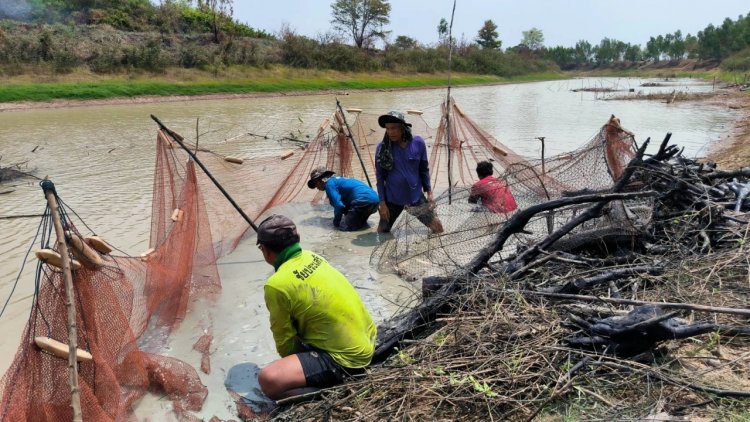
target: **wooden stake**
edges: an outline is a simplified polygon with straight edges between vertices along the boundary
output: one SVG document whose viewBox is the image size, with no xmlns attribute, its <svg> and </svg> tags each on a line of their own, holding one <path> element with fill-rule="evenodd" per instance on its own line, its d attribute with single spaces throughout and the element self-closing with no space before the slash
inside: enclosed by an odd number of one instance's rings
<svg viewBox="0 0 750 422">
<path fill-rule="evenodd" d="M 76 312 L 74 302 L 73 282 L 71 268 L 71 260 L 69 256 L 67 245 L 65 241 L 65 235 L 60 216 L 55 194 L 54 184 L 48 180 L 44 180 L 42 185 L 50 210 L 57 238 L 57 246 L 62 258 L 63 265 L 62 269 L 66 293 L 65 304 L 67 310 L 67 314 L 69 333 L 68 339 L 69 353 L 68 359 L 69 377 L 69 381 L 71 392 L 71 406 L 73 410 L 73 422 L 82 422 L 82 416 L 80 402 L 80 391 L 78 382 L 77 347 Z"/>
</svg>

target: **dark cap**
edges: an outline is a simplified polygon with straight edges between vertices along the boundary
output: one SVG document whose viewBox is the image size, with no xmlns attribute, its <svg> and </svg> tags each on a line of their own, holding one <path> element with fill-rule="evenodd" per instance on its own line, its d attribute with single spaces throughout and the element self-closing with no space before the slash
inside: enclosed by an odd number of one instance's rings
<svg viewBox="0 0 750 422">
<path fill-rule="evenodd" d="M 314 189 L 316 184 L 317 180 L 322 178 L 329 177 L 335 173 L 335 172 L 328 170 L 324 167 L 319 167 L 315 169 L 310 173 L 310 179 L 307 184 L 310 189 Z"/>
<path fill-rule="evenodd" d="M 403 113 L 396 111 L 391 111 L 386 114 L 382 115 L 378 118 L 378 122 L 381 128 L 385 128 L 385 123 L 400 123 L 409 127 L 413 126 L 411 124 L 406 122 L 405 118 Z"/>
<path fill-rule="evenodd" d="M 295 243 L 299 242 L 300 238 L 295 225 L 292 220 L 285 216 L 281 215 L 271 215 L 259 224 L 257 232 L 257 244 L 265 244 L 281 246 L 289 246 Z"/>
</svg>

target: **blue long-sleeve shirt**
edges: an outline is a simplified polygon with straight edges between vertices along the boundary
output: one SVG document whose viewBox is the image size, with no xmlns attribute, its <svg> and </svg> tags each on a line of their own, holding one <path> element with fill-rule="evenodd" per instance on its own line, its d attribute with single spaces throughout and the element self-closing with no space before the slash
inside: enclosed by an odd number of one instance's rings
<svg viewBox="0 0 750 422">
<path fill-rule="evenodd" d="M 387 171 L 376 165 L 377 192 L 381 199 L 391 203 L 403 206 L 412 205 L 420 200 L 424 192 L 430 192 L 431 188 L 426 146 L 423 139 L 419 136 L 414 136 L 412 140 L 408 142 L 406 148 L 402 148 L 395 143 L 391 144 L 394 165 L 392 170 Z M 377 147 L 376 155 L 383 145 L 382 141 Z"/>
<path fill-rule="evenodd" d="M 349 178 L 335 176 L 328 179 L 325 184 L 325 190 L 331 204 L 334 208 L 334 225 L 338 227 L 345 209 L 349 209 L 361 206 L 365 206 L 378 204 L 379 200 L 378 194 L 371 188 L 360 180 Z"/>
</svg>

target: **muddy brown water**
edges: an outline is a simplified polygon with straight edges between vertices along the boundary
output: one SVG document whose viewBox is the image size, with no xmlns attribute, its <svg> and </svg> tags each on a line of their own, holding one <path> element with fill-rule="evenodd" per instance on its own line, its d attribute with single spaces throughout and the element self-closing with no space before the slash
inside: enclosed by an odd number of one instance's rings
<svg viewBox="0 0 750 422">
<path fill-rule="evenodd" d="M 197 122 L 200 143 L 226 154 L 273 153 L 288 147 L 273 139 L 312 136 L 320 123 L 334 111 L 336 96 L 344 106 L 379 113 L 394 109 L 419 109 L 430 126 L 437 127 L 441 102 L 446 98 L 446 89 L 423 90 L 223 100 L 205 100 L 147 104 L 25 110 L 0 113 L 0 166 L 22 162 L 39 177 L 48 176 L 56 185 L 59 195 L 93 230 L 126 254 L 137 255 L 146 250 L 148 242 L 156 126 L 148 115 L 155 114 L 172 129 L 194 140 Z M 672 91 L 706 92 L 713 86 L 696 80 L 648 80 L 633 78 L 600 78 L 451 89 L 462 110 L 501 142 L 525 156 L 540 157 L 541 143 L 535 138 L 545 136 L 547 156 L 572 150 L 588 141 L 613 113 L 640 143 L 648 137 L 660 141 L 669 130 L 688 156 L 704 155 L 708 146 L 730 129 L 736 113 L 724 107 L 701 104 L 610 100 L 615 95 Z M 224 290 L 217 303 L 193 302 L 186 317 L 162 353 L 180 358 L 199 368 L 200 355 L 191 347 L 207 325 L 213 329 L 212 374 L 200 374 L 210 393 L 200 417 L 232 418 L 234 406 L 223 385 L 229 369 L 247 361 L 261 366 L 276 358 L 261 287 L 271 271 L 250 239 L 245 240 L 237 250 L 219 262 Z M 416 299 L 419 286 L 400 280 L 391 274 L 380 274 L 368 265 L 372 249 L 380 240 L 372 229 L 355 233 L 332 232 L 330 206 L 286 205 L 274 211 L 287 214 L 299 224 L 303 246 L 322 254 L 348 276 L 379 323 Z M 5 372 L 15 353 L 30 310 L 36 260 L 27 254 L 41 219 L 37 218 L 0 218 L 0 302 L 14 292 L 0 320 L 4 339 L 0 347 L 0 371 Z M 14 190 L 0 196 L 0 217 L 43 213 L 46 203 L 36 180 L 21 180 L 0 185 L 0 191 Z M 157 397 L 145 397 L 136 413 L 139 418 L 167 418 L 171 403 Z M 581 88 L 611 88 L 613 92 L 583 92 Z M 660 82 L 662 87 L 642 87 L 643 82 Z"/>
</svg>

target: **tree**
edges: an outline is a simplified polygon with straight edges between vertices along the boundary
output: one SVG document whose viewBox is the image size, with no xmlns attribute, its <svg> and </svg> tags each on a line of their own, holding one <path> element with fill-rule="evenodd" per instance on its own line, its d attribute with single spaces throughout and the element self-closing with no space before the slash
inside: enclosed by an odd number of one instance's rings
<svg viewBox="0 0 750 422">
<path fill-rule="evenodd" d="M 632 45 L 628 43 L 624 55 L 624 59 L 629 61 L 634 62 L 642 60 L 643 54 L 641 48 L 639 44 L 634 44 Z"/>
<path fill-rule="evenodd" d="M 668 34 L 665 38 L 665 42 L 669 36 L 669 43 L 665 46 L 667 54 L 670 56 L 670 59 L 682 59 L 686 52 L 686 48 L 685 41 L 680 30 L 678 30 L 673 34 Z"/>
<path fill-rule="evenodd" d="M 523 37 L 521 43 L 523 45 L 529 49 L 533 51 L 538 50 L 543 47 L 544 37 L 542 31 L 534 27 L 527 31 L 522 32 Z"/>
<path fill-rule="evenodd" d="M 476 41 L 482 48 L 487 49 L 500 49 L 502 42 L 498 39 L 499 35 L 497 31 L 497 25 L 491 20 L 486 20 L 483 26 L 478 32 L 477 36 Z"/>
<path fill-rule="evenodd" d="M 659 62 L 661 55 L 661 47 L 658 40 L 652 36 L 646 44 L 646 48 L 644 54 L 648 58 L 652 58 L 655 62 Z"/>
<path fill-rule="evenodd" d="M 561 70 L 569 70 L 575 68 L 576 64 L 576 52 L 574 48 L 568 48 L 560 46 L 546 49 L 543 54 L 545 59 L 552 60 L 559 66 Z"/>
<path fill-rule="evenodd" d="M 418 47 L 418 41 L 410 37 L 404 35 L 400 35 L 396 37 L 396 38 L 393 44 L 394 47 L 401 49 L 413 49 Z"/>
<path fill-rule="evenodd" d="M 355 45 L 359 48 L 367 47 L 372 45 L 372 41 L 376 38 L 383 39 L 387 33 L 382 30 L 383 26 L 390 23 L 389 16 L 391 7 L 387 0 L 337 0 L 331 5 L 333 18 L 331 22 L 337 30 L 343 33 L 351 35 Z"/>
<path fill-rule="evenodd" d="M 698 42 L 698 38 L 690 34 L 685 37 L 685 45 L 688 59 L 694 59 L 698 57 L 698 50 L 699 46 Z"/>
<path fill-rule="evenodd" d="M 221 38 L 222 30 L 227 21 L 231 21 L 231 17 L 233 14 L 233 0 L 198 0 L 198 8 L 210 14 L 212 20 L 211 25 L 212 32 L 214 36 L 214 42 L 219 43 Z"/>
<path fill-rule="evenodd" d="M 580 66 L 581 65 L 589 62 L 593 54 L 593 50 L 592 46 L 588 41 L 584 40 L 579 40 L 574 47 L 575 51 L 575 63 Z"/>
<path fill-rule="evenodd" d="M 438 39 L 440 44 L 446 44 L 449 40 L 447 39 L 449 34 L 449 27 L 448 23 L 445 18 L 441 18 L 437 28 L 438 34 Z"/>
</svg>

